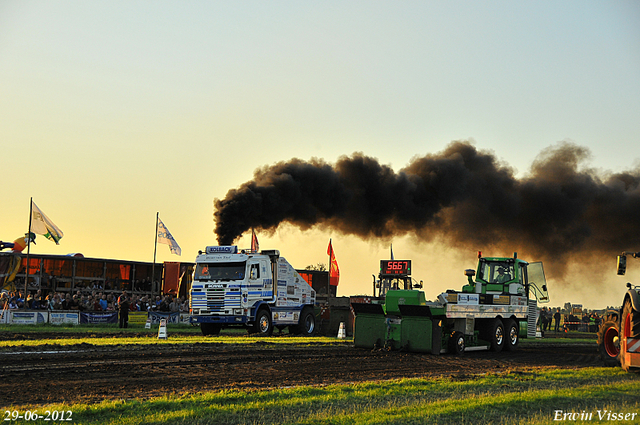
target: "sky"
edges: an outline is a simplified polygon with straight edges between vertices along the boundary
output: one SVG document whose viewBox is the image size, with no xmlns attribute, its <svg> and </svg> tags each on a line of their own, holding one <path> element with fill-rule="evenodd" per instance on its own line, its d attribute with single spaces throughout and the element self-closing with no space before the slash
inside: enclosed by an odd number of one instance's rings
<svg viewBox="0 0 640 425">
<path fill-rule="evenodd" d="M 13 241 L 28 229 L 30 198 L 65 234 L 59 246 L 39 236 L 31 252 L 46 254 L 82 253 L 87 257 L 153 261 L 156 211 L 181 246 L 182 256 L 172 255 L 166 245 L 158 245 L 157 261 L 194 261 L 197 251 L 216 243 L 213 202 L 251 179 L 256 169 L 294 158 L 320 158 L 330 163 L 359 151 L 399 171 L 415 157 L 443 151 L 453 140 L 470 141 L 525 177 L 540 152 L 567 140 L 590 151 L 588 166 L 604 174 L 638 169 L 640 157 L 640 2 L 548 1 L 531 2 L 495 1 L 210 2 L 145 1 L 0 1 L 0 162 L 4 194 L 0 217 L 0 240 Z M 380 259 L 388 259 L 391 242 L 396 258 L 413 259 L 413 277 L 423 281 L 427 299 L 465 284 L 464 269 L 475 268 L 478 254 L 437 242 L 425 243 L 410 235 L 391 240 L 364 240 L 317 228 L 303 230 L 283 224 L 274 232 L 257 234 L 262 249 L 279 249 L 295 268 L 327 262 L 326 248 L 331 237 L 341 273 L 338 295 L 370 295 Z M 615 276 L 615 258 L 602 258 L 602 278 L 575 266 L 568 279 L 547 275 L 552 306 L 572 302 L 595 308 L 621 304 L 626 280 L 640 282 L 640 262 L 629 261 L 627 277 Z M 249 233 L 237 241 L 239 246 L 250 246 Z M 508 257 L 512 252 L 483 253 Z M 520 251 L 519 258 L 536 261 Z"/>
</svg>

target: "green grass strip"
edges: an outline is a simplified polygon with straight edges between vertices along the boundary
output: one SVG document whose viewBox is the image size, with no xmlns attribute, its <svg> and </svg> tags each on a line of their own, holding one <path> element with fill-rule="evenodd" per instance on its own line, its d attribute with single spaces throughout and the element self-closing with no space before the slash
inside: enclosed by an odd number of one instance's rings
<svg viewBox="0 0 640 425">
<path fill-rule="evenodd" d="M 353 339 L 340 339 L 329 337 L 284 337 L 228 336 L 224 335 L 212 337 L 196 336 L 172 336 L 169 332 L 168 339 L 159 339 L 155 336 L 148 337 L 128 338 L 123 338 L 111 336 L 79 338 L 66 338 L 35 340 L 10 340 L 0 341 L 0 349 L 12 347 L 63 346 L 82 344 L 95 346 L 128 345 L 173 344 L 215 343 L 222 344 L 264 344 L 269 345 L 282 344 L 296 345 L 343 344 L 351 343 Z"/>
<path fill-rule="evenodd" d="M 640 423 L 640 376 L 607 367 L 576 370 L 538 370 L 471 376 L 464 380 L 438 379 L 410 379 L 348 385 L 334 385 L 322 387 L 303 387 L 257 391 L 221 391 L 198 394 L 173 395 L 149 400 L 109 401 L 91 405 L 79 404 L 38 407 L 38 411 L 51 410 L 73 411 L 73 423 L 92 424 L 355 424 L 517 424 L 611 422 L 611 411 L 617 423 Z M 625 415 L 629 418 L 636 413 L 633 421 L 624 421 Z M 16 407 L 24 412 L 29 407 Z M 620 412 L 622 420 L 617 420 Z"/>
</svg>

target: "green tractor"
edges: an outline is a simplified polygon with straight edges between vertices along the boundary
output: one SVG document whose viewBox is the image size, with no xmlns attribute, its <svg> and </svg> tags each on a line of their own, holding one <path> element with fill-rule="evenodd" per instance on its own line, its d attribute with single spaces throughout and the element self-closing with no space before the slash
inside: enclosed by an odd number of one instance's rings
<svg viewBox="0 0 640 425">
<path fill-rule="evenodd" d="M 519 338 L 536 337 L 537 302 L 549 302 L 543 266 L 540 262 L 530 263 L 517 258 L 517 253 L 512 257 L 483 257 L 479 252 L 477 270 L 466 269 L 467 283 L 460 291 L 450 290 L 439 294 L 436 301 L 427 301 L 423 291 L 412 289 L 411 280 L 403 276 L 395 276 L 399 281 L 410 282 L 404 288 L 390 289 L 385 292 L 384 304 L 351 304 L 355 314 L 354 345 L 360 348 L 377 348 L 437 354 L 445 352 L 459 354 L 465 351 L 489 349 L 495 351 L 514 351 L 518 348 Z M 380 281 L 388 277 L 381 274 Z M 381 271 L 385 270 L 381 263 Z"/>
</svg>

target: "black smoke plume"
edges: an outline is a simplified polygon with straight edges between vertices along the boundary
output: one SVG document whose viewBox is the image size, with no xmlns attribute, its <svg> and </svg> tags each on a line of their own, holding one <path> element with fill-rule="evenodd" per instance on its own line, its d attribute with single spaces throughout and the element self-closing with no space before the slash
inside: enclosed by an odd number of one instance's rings
<svg viewBox="0 0 640 425">
<path fill-rule="evenodd" d="M 590 154 L 586 148 L 565 142 L 549 148 L 540 154 L 525 177 L 515 178 L 513 169 L 503 164 L 490 152 L 478 151 L 470 142 L 453 142 L 442 152 L 414 158 L 408 166 L 398 172 L 361 153 L 342 157 L 333 165 L 318 159 L 307 161 L 296 159 L 257 169 L 252 180 L 228 192 L 225 198 L 215 200 L 215 230 L 220 244 L 230 244 L 250 228 L 274 230 L 282 223 L 289 223 L 304 230 L 316 226 L 367 239 L 376 238 L 385 239 L 410 234 L 424 241 L 440 240 L 449 245 L 474 249 L 501 248 L 508 253 L 517 249 L 548 259 L 563 259 L 570 255 L 594 256 L 602 253 L 615 254 L 624 250 L 640 250 L 640 169 L 616 174 L 604 174 L 581 167 Z"/>
</svg>

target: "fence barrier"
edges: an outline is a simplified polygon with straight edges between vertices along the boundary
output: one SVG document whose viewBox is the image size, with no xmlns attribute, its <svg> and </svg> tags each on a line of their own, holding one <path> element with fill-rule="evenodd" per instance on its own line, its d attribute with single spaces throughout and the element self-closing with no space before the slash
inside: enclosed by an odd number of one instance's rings
<svg viewBox="0 0 640 425">
<path fill-rule="evenodd" d="M 0 311 L 0 324 L 27 324 L 31 325 L 48 324 L 58 325 L 67 324 L 91 324 L 118 323 L 118 312 L 89 312 L 65 311 L 12 310 L 6 309 Z M 131 324 L 146 324 L 148 318 L 152 324 L 158 325 L 161 319 L 165 319 L 168 324 L 189 324 L 189 313 L 149 312 L 130 312 L 128 316 Z"/>
</svg>

